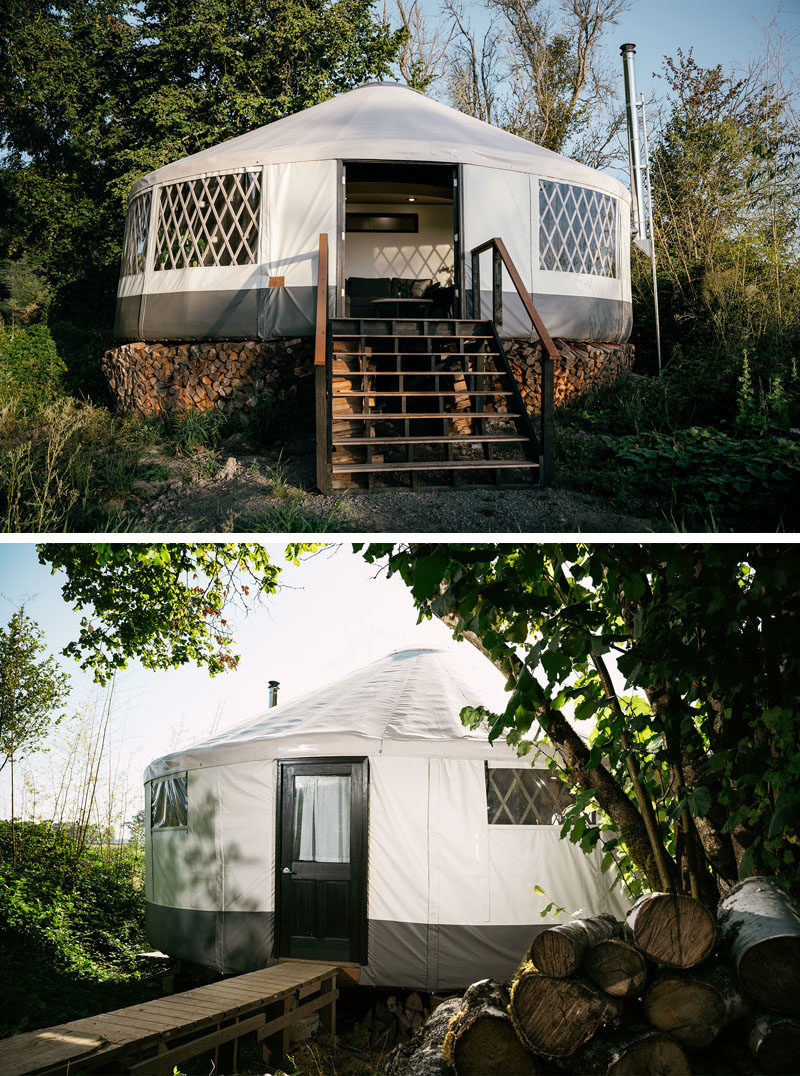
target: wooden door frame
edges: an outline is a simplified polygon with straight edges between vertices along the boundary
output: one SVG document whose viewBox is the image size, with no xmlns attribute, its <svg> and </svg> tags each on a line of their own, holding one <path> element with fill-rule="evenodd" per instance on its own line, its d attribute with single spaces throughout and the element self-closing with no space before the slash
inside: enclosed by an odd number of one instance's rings
<svg viewBox="0 0 800 1076">
<path fill-rule="evenodd" d="M 350 955 L 353 963 L 366 964 L 368 957 L 367 897 L 368 885 L 369 759 L 365 756 L 328 756 L 321 758 L 290 758 L 277 760 L 276 779 L 276 837 L 274 882 L 275 898 L 274 935 L 273 948 L 275 958 L 289 957 L 288 952 L 283 952 L 284 944 L 283 932 L 287 922 L 281 910 L 281 880 L 283 840 L 284 777 L 285 767 L 304 767 L 309 774 L 335 773 L 343 767 L 349 766 L 351 777 L 351 840 L 350 845 L 351 889 L 355 897 L 351 904 L 352 917 L 350 924 L 351 941 L 358 951 Z M 358 831 L 360 826 L 360 841 L 353 841 L 353 833 Z M 354 921 L 357 913 L 358 923 Z"/>
<path fill-rule="evenodd" d="M 337 160 L 337 221 L 336 254 L 337 264 L 336 297 L 333 316 L 340 318 L 345 316 L 345 291 L 346 181 L 346 172 L 348 163 L 369 164 L 383 164 L 390 163 L 452 168 L 454 266 L 453 276 L 456 293 L 454 301 L 454 317 L 465 318 L 465 259 L 463 243 L 463 165 L 450 162 L 407 160 L 390 162 L 384 159 L 348 158 Z"/>
</svg>

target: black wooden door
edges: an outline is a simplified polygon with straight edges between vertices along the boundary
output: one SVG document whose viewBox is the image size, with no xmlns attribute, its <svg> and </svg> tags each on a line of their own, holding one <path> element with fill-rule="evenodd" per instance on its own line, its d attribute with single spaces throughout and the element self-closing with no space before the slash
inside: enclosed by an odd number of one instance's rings
<svg viewBox="0 0 800 1076">
<path fill-rule="evenodd" d="M 359 962 L 366 960 L 366 836 L 367 760 L 338 759 L 326 761 L 279 762 L 277 878 L 277 932 L 279 956 Z"/>
</svg>

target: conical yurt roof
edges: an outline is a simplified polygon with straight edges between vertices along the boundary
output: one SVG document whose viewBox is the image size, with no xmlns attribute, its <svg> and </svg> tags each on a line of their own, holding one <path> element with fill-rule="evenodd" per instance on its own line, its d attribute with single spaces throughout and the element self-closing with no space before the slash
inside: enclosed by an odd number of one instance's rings
<svg viewBox="0 0 800 1076">
<path fill-rule="evenodd" d="M 515 753 L 501 740 L 490 746 L 485 728 L 471 732 L 460 721 L 460 710 L 467 705 L 503 706 L 503 688 L 501 676 L 471 675 L 463 656 L 446 649 L 411 649 L 397 651 L 299 699 L 279 705 L 213 737 L 156 760 L 146 769 L 145 780 L 184 770 L 224 764 L 279 758 L 351 754 L 418 755 L 459 758 L 515 758 Z"/>
<path fill-rule="evenodd" d="M 627 189 L 613 178 L 461 112 L 398 83 L 370 83 L 272 123 L 169 164 L 143 177 L 132 186 L 132 196 L 157 183 L 169 183 L 205 174 L 275 163 L 346 159 L 453 162 L 526 172 L 549 178 L 598 187 L 629 201 Z"/>
</svg>

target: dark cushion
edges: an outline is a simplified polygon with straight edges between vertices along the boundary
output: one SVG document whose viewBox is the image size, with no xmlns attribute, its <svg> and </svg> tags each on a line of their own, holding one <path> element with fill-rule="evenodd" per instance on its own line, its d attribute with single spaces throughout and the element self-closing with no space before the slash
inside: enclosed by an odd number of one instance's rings
<svg viewBox="0 0 800 1076">
<path fill-rule="evenodd" d="M 375 278 L 351 277 L 346 280 L 346 292 L 351 298 L 358 299 L 388 298 L 392 295 L 390 278 Z"/>
<path fill-rule="evenodd" d="M 392 278 L 391 283 L 391 297 L 398 298 L 422 298 L 426 290 L 433 282 L 431 278 L 424 279 L 406 278 Z"/>
</svg>

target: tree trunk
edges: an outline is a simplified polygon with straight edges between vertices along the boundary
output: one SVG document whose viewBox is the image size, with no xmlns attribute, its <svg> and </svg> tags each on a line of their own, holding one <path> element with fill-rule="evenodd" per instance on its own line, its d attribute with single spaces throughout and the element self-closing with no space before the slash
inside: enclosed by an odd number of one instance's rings
<svg viewBox="0 0 800 1076">
<path fill-rule="evenodd" d="M 385 1064 L 385 1076 L 453 1076 L 454 1070 L 445 1060 L 442 1054 L 442 1044 L 447 1033 L 450 1020 L 460 1007 L 461 998 L 451 998 L 439 1005 L 410 1041 L 399 1046 L 387 1056 Z"/>
<path fill-rule="evenodd" d="M 442 1049 L 443 1056 L 458 1076 L 538 1076 L 540 1068 L 535 1058 L 518 1038 L 508 1014 L 509 992 L 505 985 L 487 978 L 470 986 L 462 999 L 460 1007 L 450 1021 Z"/>
<path fill-rule="evenodd" d="M 554 1057 L 568 1057 L 590 1039 L 601 1026 L 616 1024 L 623 1009 L 623 1002 L 597 990 L 590 982 L 578 979 L 561 979 L 541 974 L 528 962 L 518 972 L 511 989 L 511 1017 L 518 1034 L 526 1046 L 535 1052 Z"/>
<path fill-rule="evenodd" d="M 752 997 L 767 1008 L 790 1014 L 800 1013 L 800 905 L 778 885 L 766 877 L 751 877 L 734 886 L 720 901 L 718 912 L 718 925 L 721 937 L 744 990 Z"/>
<path fill-rule="evenodd" d="M 681 1046 L 667 1035 L 641 1025 L 629 1025 L 616 1031 L 600 1034 L 572 1058 L 571 1071 L 588 1075 L 612 1076 L 661 1076 L 667 1072 L 671 1076 L 690 1076 L 691 1070 L 688 1060 Z"/>
<path fill-rule="evenodd" d="M 765 1013 L 755 1018 L 751 1026 L 748 1041 L 750 1052 L 760 1068 L 770 1074 L 791 1074 L 798 1072 L 798 1060 L 800 1056 L 800 1021 L 787 1016 L 770 1013 Z"/>
<path fill-rule="evenodd" d="M 645 959 L 639 951 L 627 942 L 619 938 L 612 937 L 604 940 L 593 946 L 586 956 L 584 964 L 585 971 L 592 981 L 606 993 L 616 997 L 625 998 L 641 994 L 647 980 L 648 971 Z"/>
<path fill-rule="evenodd" d="M 715 944 L 716 934 L 714 916 L 704 904 L 685 894 L 663 893 L 650 893 L 640 898 L 628 914 L 627 921 L 635 946 L 653 961 L 674 967 L 687 968 L 697 965 L 710 954 Z"/>
<path fill-rule="evenodd" d="M 706 970 L 696 970 L 687 973 L 667 972 L 658 977 L 647 990 L 644 999 L 644 1013 L 649 1023 L 660 1031 L 667 1032 L 687 1048 L 700 1048 L 713 1041 L 723 1027 L 747 1014 L 747 1006 L 729 969 L 723 965 Z"/>
<path fill-rule="evenodd" d="M 621 927 L 613 917 L 605 915 L 598 917 L 574 920 L 547 928 L 535 937 L 531 946 L 530 958 L 540 972 L 547 975 L 562 978 L 572 975 L 580 968 L 589 949 L 597 943 L 621 933 Z"/>
</svg>

